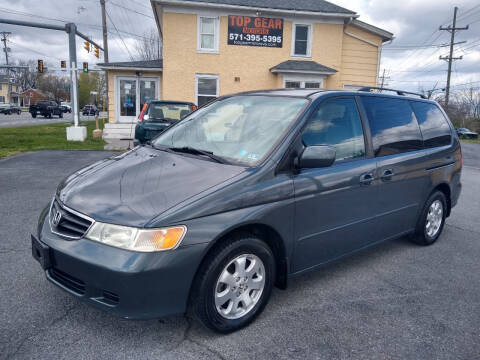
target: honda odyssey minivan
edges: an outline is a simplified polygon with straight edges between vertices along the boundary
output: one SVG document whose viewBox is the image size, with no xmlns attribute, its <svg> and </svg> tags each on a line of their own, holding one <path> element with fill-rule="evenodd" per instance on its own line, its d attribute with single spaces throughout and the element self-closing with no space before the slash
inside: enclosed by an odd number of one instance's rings
<svg viewBox="0 0 480 360">
<path fill-rule="evenodd" d="M 296 276 L 351 253 L 386 240 L 407 236 L 419 245 L 431 245 L 439 238 L 445 223 L 460 194 L 462 158 L 458 137 L 445 113 L 436 102 L 399 91 L 393 95 L 366 91 L 325 91 L 300 89 L 249 92 L 222 97 L 191 114 L 148 143 L 123 154 L 96 163 L 72 174 L 62 181 L 51 201 L 40 216 L 37 233 L 32 236 L 32 253 L 42 266 L 48 280 L 74 296 L 110 313 L 129 319 L 149 319 L 190 311 L 207 326 L 218 332 L 230 332 L 245 326 L 258 316 L 268 302 L 273 286 L 284 288 Z"/>
</svg>

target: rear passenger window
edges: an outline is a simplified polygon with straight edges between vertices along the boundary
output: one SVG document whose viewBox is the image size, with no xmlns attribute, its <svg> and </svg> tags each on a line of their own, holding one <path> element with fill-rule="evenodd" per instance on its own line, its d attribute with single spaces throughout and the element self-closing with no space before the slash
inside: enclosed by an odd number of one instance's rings
<svg viewBox="0 0 480 360">
<path fill-rule="evenodd" d="M 354 98 L 336 98 L 325 102 L 321 104 L 317 111 L 313 114 L 302 135 L 302 141 L 306 146 L 319 145 L 330 145 L 336 148 L 336 161 L 358 158 L 365 156 L 365 148 L 362 124 Z"/>
<path fill-rule="evenodd" d="M 367 97 L 365 95 L 362 99 L 367 115 L 370 126 L 373 144 L 374 153 L 376 157 L 418 150 L 423 148 L 423 143 L 419 127 L 412 110 L 407 100 L 372 96 Z"/>
<path fill-rule="evenodd" d="M 449 145 L 451 142 L 451 129 L 444 115 L 436 105 L 424 102 L 413 101 L 411 104 L 419 123 L 424 142 L 424 146 L 428 148 Z"/>
</svg>

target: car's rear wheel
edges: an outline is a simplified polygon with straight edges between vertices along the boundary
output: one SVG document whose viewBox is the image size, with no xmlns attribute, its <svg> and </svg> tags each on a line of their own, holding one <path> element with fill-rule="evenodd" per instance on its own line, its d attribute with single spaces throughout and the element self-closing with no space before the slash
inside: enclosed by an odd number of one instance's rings
<svg viewBox="0 0 480 360">
<path fill-rule="evenodd" d="M 35 113 L 31 113 L 32 118 L 36 118 L 37 114 Z"/>
<path fill-rule="evenodd" d="M 444 193 L 440 191 L 435 191 L 428 199 L 417 223 L 417 224 L 415 233 L 411 240 L 420 245 L 431 245 L 438 239 L 442 232 L 444 227 L 447 209 L 447 202 Z"/>
<path fill-rule="evenodd" d="M 247 325 L 259 315 L 268 301 L 273 287 L 275 275 L 275 266 L 274 255 L 266 243 L 259 239 L 249 235 L 244 235 L 227 241 L 214 250 L 204 262 L 198 274 L 192 294 L 191 303 L 194 313 L 203 324 L 216 331 L 223 333 L 228 333 L 239 329 Z"/>
<path fill-rule="evenodd" d="M 61 111 L 58 116 L 60 117 L 58 118 L 63 118 L 63 114 Z"/>
</svg>

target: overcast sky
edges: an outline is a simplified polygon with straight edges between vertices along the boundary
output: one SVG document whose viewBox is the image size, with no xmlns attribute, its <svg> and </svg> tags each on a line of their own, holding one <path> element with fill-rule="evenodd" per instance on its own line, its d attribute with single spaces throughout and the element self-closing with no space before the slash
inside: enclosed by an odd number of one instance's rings
<svg viewBox="0 0 480 360">
<path fill-rule="evenodd" d="M 439 55 L 448 55 L 448 47 L 437 46 L 449 43 L 450 35 L 447 31 L 439 31 L 438 26 L 451 24 L 454 5 L 459 7 L 457 26 L 471 25 L 469 30 L 457 32 L 456 41 L 468 41 L 456 46 L 455 56 L 463 56 L 463 60 L 456 61 L 453 66 L 452 85 L 457 89 L 469 86 L 480 87 L 480 3 L 476 0 L 396 0 L 335 0 L 331 2 L 357 12 L 362 20 L 394 33 L 395 38 L 393 42 L 384 46 L 380 71 L 386 70 L 387 84 L 391 87 L 418 90 L 420 86 L 428 90 L 436 85 L 440 88 L 445 86 L 447 63 L 438 59 Z M 0 4 L 1 17 L 58 24 L 71 21 L 78 25 L 79 30 L 101 43 L 101 16 L 99 0 L 2 0 Z M 110 61 L 127 61 L 136 56 L 135 47 L 136 41 L 152 28 L 156 28 L 149 0 L 107 0 Z M 11 50 L 10 57 L 14 59 L 44 59 L 52 65 L 59 66 L 59 60 L 68 59 L 67 34 L 60 32 L 6 25 L 0 24 L 0 31 L 11 31 L 9 46 Z M 79 62 L 87 61 L 91 64 L 98 62 L 92 53 L 88 54 L 82 49 L 83 43 L 77 38 L 77 54 Z M 5 63 L 2 57 L 0 63 Z"/>
</svg>

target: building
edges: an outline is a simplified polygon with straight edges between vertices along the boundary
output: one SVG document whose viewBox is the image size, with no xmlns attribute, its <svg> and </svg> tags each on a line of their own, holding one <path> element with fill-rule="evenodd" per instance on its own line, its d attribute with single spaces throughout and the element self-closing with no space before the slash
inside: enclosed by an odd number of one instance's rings
<svg viewBox="0 0 480 360">
<path fill-rule="evenodd" d="M 21 98 L 21 94 L 19 93 L 20 85 L 11 81 L 11 88 L 9 94 L 9 77 L 6 75 L 0 74 L 0 103 L 10 103 L 20 105 Z"/>
<path fill-rule="evenodd" d="M 37 89 L 28 89 L 21 94 L 22 100 L 21 106 L 25 107 L 29 107 L 31 104 L 35 104 L 39 101 L 44 100 L 48 100 L 48 97 L 41 91 Z"/>
<path fill-rule="evenodd" d="M 150 98 L 191 101 L 201 105 L 221 95 L 249 90 L 277 88 L 345 88 L 377 84 L 382 44 L 393 39 L 391 33 L 357 19 L 359 14 L 322 0 L 297 0 L 293 1 L 261 0 L 151 0 L 152 6 L 163 48 L 163 60 L 156 61 L 98 64 L 102 68 L 108 70 L 109 92 L 109 124 L 106 131 L 107 138 L 110 129 L 129 129 L 126 125 L 136 121 L 142 104 Z M 128 137 L 126 130 L 118 130 L 119 136 Z"/>
</svg>

